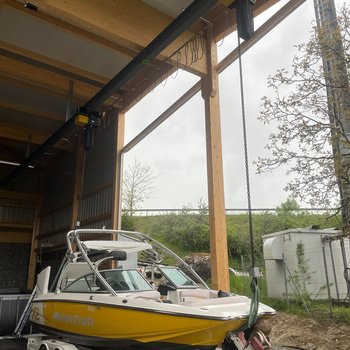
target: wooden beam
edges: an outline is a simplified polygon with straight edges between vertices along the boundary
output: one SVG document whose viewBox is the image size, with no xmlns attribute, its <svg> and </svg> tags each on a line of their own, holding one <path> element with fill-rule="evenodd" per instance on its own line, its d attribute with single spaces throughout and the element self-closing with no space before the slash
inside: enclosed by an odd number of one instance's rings
<svg viewBox="0 0 350 350">
<path fill-rule="evenodd" d="M 58 90 L 58 89 L 54 87 L 50 87 L 40 84 L 36 82 L 31 82 L 24 80 L 19 77 L 4 75 L 0 71 L 0 81 L 14 86 L 19 88 L 23 88 L 31 90 L 40 94 L 44 95 L 43 98 L 47 95 L 56 97 L 61 99 L 66 102 L 67 98 L 67 91 Z M 73 96 L 73 100 L 76 105 L 81 105 L 85 103 L 87 99 L 77 96 Z"/>
<path fill-rule="evenodd" d="M 11 57 L 20 61 L 31 64 L 34 66 L 40 67 L 45 69 L 65 76 L 71 79 L 87 83 L 88 84 L 100 88 L 104 86 L 109 80 L 108 78 L 98 75 L 53 59 L 36 53 L 26 49 L 21 48 L 10 43 L 0 40 L 0 53 L 4 56 Z"/>
<path fill-rule="evenodd" d="M 49 134 L 36 132 L 37 131 L 26 128 L 21 128 L 17 126 L 5 124 L 6 123 L 0 123 L 0 137 L 17 140 L 19 141 L 28 142 L 28 138 L 30 134 L 31 136 L 31 143 L 38 144 L 42 144 L 49 136 Z"/>
<path fill-rule="evenodd" d="M 8 190 L 1 190 L 0 188 L 0 197 L 3 199 L 8 199 L 25 201 L 29 201 L 34 202 L 38 201 L 41 197 L 41 196 L 35 193 L 23 192 L 14 191 Z"/>
<path fill-rule="evenodd" d="M 71 33 L 82 38 L 90 41 L 95 43 L 99 45 L 119 52 L 129 57 L 135 57 L 138 52 L 136 49 L 129 49 L 117 43 L 102 37 L 94 34 L 88 30 L 85 30 L 78 26 L 76 26 L 69 22 L 67 22 L 56 17 L 48 15 L 49 14 L 39 11 L 32 11 L 24 7 L 23 4 L 15 0 L 0 0 L 4 2 L 5 5 L 15 9 L 36 18 L 41 21 L 61 29 L 66 32 Z"/>
<path fill-rule="evenodd" d="M 13 58 L 2 56 L 0 54 L 0 75 L 2 75 L 11 78 L 15 77 L 18 80 L 35 84 L 46 87 L 49 89 L 58 91 L 63 95 L 67 95 L 70 88 L 70 83 L 71 79 L 62 75 L 43 68 L 34 66 L 28 63 L 21 62 Z M 79 81 L 74 81 L 74 95 L 79 98 L 85 101 L 89 99 L 97 93 L 100 89 L 97 87 L 86 84 Z M 113 104 L 115 100 L 113 97 L 105 101 L 109 104 Z"/>
<path fill-rule="evenodd" d="M 0 243 L 12 243 L 17 244 L 15 243 L 30 244 L 31 242 L 31 233 L 18 231 L 20 232 L 6 231 L 4 231 L 0 230 Z"/>
<path fill-rule="evenodd" d="M 123 172 L 122 174 L 123 166 L 123 158 L 122 149 L 124 145 L 125 125 L 125 114 L 121 112 L 114 110 L 114 115 L 115 121 L 114 125 L 115 129 L 115 160 L 114 158 L 115 164 L 114 171 L 115 177 L 113 185 L 113 194 L 112 217 L 112 229 L 121 229 L 121 223 L 122 201 L 122 180 Z M 113 237 L 114 241 L 117 237 Z"/>
<path fill-rule="evenodd" d="M 101 45 L 105 45 L 107 41 L 117 45 L 116 49 L 120 52 L 129 56 L 133 57 L 151 42 L 173 19 L 169 16 L 155 9 L 143 2 L 138 0 L 104 0 L 102 7 L 100 0 L 79 0 L 64 2 L 52 0 L 36 0 L 34 5 L 38 6 L 38 11 L 25 11 L 30 15 L 38 17 L 65 30 L 74 34 L 82 36 Z M 177 65 L 177 57 L 173 55 L 178 49 L 182 47 L 193 38 L 194 34 L 189 31 L 186 31 L 162 52 L 160 59 L 164 60 L 172 57 L 173 64 Z M 179 63 L 183 68 L 199 75 L 206 74 L 206 53 L 189 67 L 186 61 L 185 48 L 183 48 Z M 6 0 L 6 5 L 19 9 L 15 1 Z"/>
<path fill-rule="evenodd" d="M 20 229 L 31 229 L 33 228 L 33 224 L 23 224 L 8 222 L 0 222 L 0 227 L 3 228 Z"/>
<path fill-rule="evenodd" d="M 211 264 L 211 278 L 214 289 L 230 290 L 228 263 L 228 255 L 225 208 L 223 171 L 221 135 L 218 81 L 218 74 L 216 70 L 217 58 L 217 48 L 211 31 L 209 29 L 208 34 L 208 50 L 210 54 L 208 62 L 208 69 L 210 74 L 203 82 L 202 89 L 202 93 L 205 103 L 206 137 L 207 159 L 208 195 L 209 211 L 210 239 Z"/>
<path fill-rule="evenodd" d="M 12 103 L 10 103 L 0 98 L 0 108 L 5 108 L 3 109 L 12 110 L 21 113 L 33 115 L 45 119 L 53 120 L 61 122 L 65 122 L 65 116 L 63 115 L 57 115 L 40 110 L 30 107 Z"/>
</svg>

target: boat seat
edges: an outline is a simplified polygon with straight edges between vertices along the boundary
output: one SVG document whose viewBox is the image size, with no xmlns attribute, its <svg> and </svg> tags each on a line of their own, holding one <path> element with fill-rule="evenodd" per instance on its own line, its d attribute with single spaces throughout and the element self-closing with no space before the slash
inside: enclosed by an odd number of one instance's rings
<svg viewBox="0 0 350 350">
<path fill-rule="evenodd" d="M 142 299 L 153 300 L 159 302 L 161 302 L 160 296 L 161 296 L 159 292 L 155 290 L 153 291 L 142 291 L 130 293 L 126 294 L 127 298 L 132 299 Z"/>
<path fill-rule="evenodd" d="M 233 304 L 237 304 L 250 303 L 250 299 L 244 296 L 234 296 L 230 297 L 222 298 L 200 299 L 198 297 L 195 301 L 194 299 L 183 302 L 180 304 L 187 306 L 203 306 L 218 305 Z"/>
<path fill-rule="evenodd" d="M 214 299 L 218 298 L 217 292 L 211 291 L 213 290 L 199 289 L 183 289 L 178 291 L 179 299 L 180 303 L 188 302 L 193 301 L 200 301 L 204 299 L 210 299 L 214 298 Z"/>
</svg>

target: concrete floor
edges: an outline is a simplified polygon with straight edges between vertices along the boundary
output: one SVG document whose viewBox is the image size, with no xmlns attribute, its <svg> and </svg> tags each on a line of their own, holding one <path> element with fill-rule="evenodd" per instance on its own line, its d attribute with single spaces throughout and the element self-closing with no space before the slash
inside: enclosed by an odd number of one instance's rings
<svg viewBox="0 0 350 350">
<path fill-rule="evenodd" d="M 0 349 L 3 350 L 25 350 L 27 347 L 27 340 L 25 339 L 8 339 L 4 340 L 0 340 Z"/>
</svg>

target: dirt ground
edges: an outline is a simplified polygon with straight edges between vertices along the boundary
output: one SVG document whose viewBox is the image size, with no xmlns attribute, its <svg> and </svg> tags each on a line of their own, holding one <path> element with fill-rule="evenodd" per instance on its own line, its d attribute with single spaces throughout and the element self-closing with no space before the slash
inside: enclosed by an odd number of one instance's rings
<svg viewBox="0 0 350 350">
<path fill-rule="evenodd" d="M 318 320 L 310 318 L 305 318 L 280 312 L 273 318 L 272 325 L 271 341 L 274 348 L 278 348 L 281 346 L 293 346 L 296 348 L 310 350 L 345 350 L 350 349 L 350 325 L 343 324 L 334 321 L 330 318 L 326 320 Z"/>
</svg>

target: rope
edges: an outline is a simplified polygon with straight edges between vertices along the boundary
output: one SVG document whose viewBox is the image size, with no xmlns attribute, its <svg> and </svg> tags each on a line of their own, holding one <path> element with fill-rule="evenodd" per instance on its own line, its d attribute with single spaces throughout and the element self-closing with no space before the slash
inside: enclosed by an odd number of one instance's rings
<svg viewBox="0 0 350 350">
<path fill-rule="evenodd" d="M 241 102 L 243 135 L 244 149 L 245 165 L 246 183 L 247 191 L 248 213 L 249 234 L 250 242 L 250 249 L 251 255 L 252 269 L 253 275 L 251 284 L 252 294 L 250 307 L 250 311 L 248 321 L 248 328 L 251 328 L 254 323 L 256 322 L 258 311 L 260 293 L 257 281 L 256 270 L 256 262 L 254 245 L 254 241 L 252 219 L 251 197 L 250 190 L 249 164 L 248 155 L 247 132 L 245 110 L 244 94 L 242 61 L 241 57 L 241 53 L 240 36 L 237 30 L 238 42 L 238 57 L 239 65 L 240 87 Z"/>
</svg>

